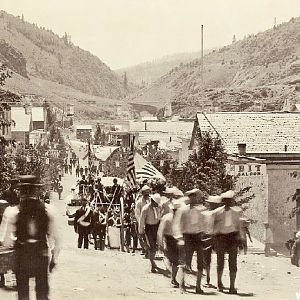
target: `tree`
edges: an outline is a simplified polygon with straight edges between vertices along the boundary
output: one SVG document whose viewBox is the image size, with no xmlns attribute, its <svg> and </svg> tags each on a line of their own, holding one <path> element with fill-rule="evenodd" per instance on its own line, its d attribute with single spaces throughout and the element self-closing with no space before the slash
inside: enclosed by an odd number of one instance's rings
<svg viewBox="0 0 300 300">
<path fill-rule="evenodd" d="M 97 145 L 101 145 L 102 143 L 102 135 L 101 128 L 99 123 L 97 123 L 96 130 L 94 137 L 94 144 Z"/>
<path fill-rule="evenodd" d="M 128 83 L 127 74 L 125 71 L 124 76 L 124 80 L 123 85 L 124 83 L 124 88 L 127 89 L 128 87 Z"/>
<path fill-rule="evenodd" d="M 180 172 L 174 172 L 173 169 L 172 183 L 184 191 L 197 187 L 202 191 L 210 195 L 219 194 L 234 187 L 235 178 L 232 176 L 227 174 L 226 169 L 227 155 L 224 150 L 224 147 L 220 138 L 214 138 L 207 132 L 202 133 L 198 130 L 197 136 L 198 148 L 193 154 L 192 153 Z"/>
<path fill-rule="evenodd" d="M 236 37 L 237 36 L 233 35 L 232 43 L 235 43 L 236 41 Z"/>
<path fill-rule="evenodd" d="M 0 67 L 0 86 L 4 86 L 6 79 L 11 77 L 12 75 L 12 73 L 5 64 L 2 64 Z"/>
</svg>

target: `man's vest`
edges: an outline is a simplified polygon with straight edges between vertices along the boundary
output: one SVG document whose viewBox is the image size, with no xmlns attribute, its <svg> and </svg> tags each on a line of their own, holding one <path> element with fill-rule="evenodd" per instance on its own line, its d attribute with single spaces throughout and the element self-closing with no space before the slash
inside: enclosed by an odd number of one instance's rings
<svg viewBox="0 0 300 300">
<path fill-rule="evenodd" d="M 17 216 L 16 226 L 16 230 L 17 244 L 22 244 L 40 242 L 47 242 L 47 237 L 49 222 L 49 218 L 46 212 L 45 205 L 37 199 L 25 199 L 21 206 L 20 211 Z"/>
</svg>

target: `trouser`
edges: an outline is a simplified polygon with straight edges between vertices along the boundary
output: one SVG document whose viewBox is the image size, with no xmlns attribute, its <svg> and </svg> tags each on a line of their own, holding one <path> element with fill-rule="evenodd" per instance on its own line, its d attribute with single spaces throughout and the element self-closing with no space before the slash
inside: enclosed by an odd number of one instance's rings
<svg viewBox="0 0 300 300">
<path fill-rule="evenodd" d="M 144 239 L 142 234 L 138 234 L 138 223 L 134 223 L 133 226 L 135 227 L 135 231 L 137 235 L 137 238 L 139 242 L 142 249 L 142 252 L 145 253 L 146 253 L 148 249 L 146 248 L 148 248 L 146 243 Z"/>
<path fill-rule="evenodd" d="M 133 224 L 129 227 L 125 228 L 125 246 L 129 248 L 131 245 L 131 237 L 133 241 L 133 249 L 132 247 L 133 252 L 137 249 L 138 239 L 135 224 Z"/>
<path fill-rule="evenodd" d="M 36 285 L 35 289 L 36 291 L 36 300 L 48 300 L 49 298 L 48 267 L 49 260 L 48 255 L 48 250 L 45 243 L 43 246 L 36 244 L 23 246 L 16 249 L 16 270 L 15 268 L 16 275 L 18 298 L 20 300 L 29 300 L 29 278 L 34 276 Z"/>
<path fill-rule="evenodd" d="M 165 235 L 166 249 L 165 254 L 171 264 L 176 266 L 178 265 L 179 253 L 179 249 L 177 245 L 177 241 L 174 237 L 169 235 Z"/>
<path fill-rule="evenodd" d="M 88 234 L 89 236 L 89 229 L 87 228 L 79 228 L 78 231 L 78 248 L 81 248 L 82 246 L 82 242 L 84 245 L 84 249 L 88 249 L 89 245 Z"/>
<path fill-rule="evenodd" d="M 131 246 L 131 236 L 130 227 L 128 227 L 124 229 L 125 233 L 125 245 L 128 251 L 129 251 L 129 247 Z"/>
<path fill-rule="evenodd" d="M 212 249 L 213 248 L 210 248 L 206 250 L 203 253 L 203 257 L 204 267 L 206 268 L 210 268 L 211 263 Z"/>
<path fill-rule="evenodd" d="M 138 237 L 136 223 L 132 223 L 130 227 L 130 233 L 133 240 L 133 251 L 134 253 L 137 248 L 138 242 Z"/>
<path fill-rule="evenodd" d="M 98 250 L 103 250 L 104 247 L 103 243 L 105 242 L 106 230 L 106 226 L 104 225 L 102 225 L 93 230 L 94 246 L 95 250 L 100 249 Z M 98 248 L 97 239 L 101 240 L 100 241 L 100 244 Z"/>
<path fill-rule="evenodd" d="M 225 234 L 221 234 L 216 236 L 216 241 L 217 263 L 217 271 L 222 272 L 223 272 L 224 267 L 224 263 L 225 253 L 228 253 L 229 258 L 228 256 L 229 270 L 231 272 L 237 272 L 237 263 L 238 245 L 238 241 L 237 239 L 238 233 L 234 232 L 233 233 Z"/>
<path fill-rule="evenodd" d="M 152 266 L 155 266 L 154 261 L 157 248 L 157 233 L 159 225 L 159 224 L 160 223 L 152 225 L 148 224 L 145 225 L 145 231 L 146 239 L 149 251 L 149 258 L 151 262 Z"/>
<path fill-rule="evenodd" d="M 202 270 L 203 268 L 203 245 L 202 238 L 203 234 L 202 233 L 199 233 L 195 234 L 184 234 L 185 247 L 186 265 L 189 266 L 188 263 L 190 262 L 189 260 L 192 256 L 195 251 L 197 255 L 197 270 Z"/>
</svg>

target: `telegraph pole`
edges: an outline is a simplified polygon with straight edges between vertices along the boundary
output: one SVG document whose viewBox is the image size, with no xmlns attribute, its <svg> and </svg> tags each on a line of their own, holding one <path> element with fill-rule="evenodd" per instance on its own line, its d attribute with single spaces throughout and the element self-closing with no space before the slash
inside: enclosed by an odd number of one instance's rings
<svg viewBox="0 0 300 300">
<path fill-rule="evenodd" d="M 204 71 L 203 58 L 204 55 L 203 50 L 203 25 L 201 25 L 201 81 L 203 89 L 204 87 L 204 80 L 203 69 Z"/>
</svg>

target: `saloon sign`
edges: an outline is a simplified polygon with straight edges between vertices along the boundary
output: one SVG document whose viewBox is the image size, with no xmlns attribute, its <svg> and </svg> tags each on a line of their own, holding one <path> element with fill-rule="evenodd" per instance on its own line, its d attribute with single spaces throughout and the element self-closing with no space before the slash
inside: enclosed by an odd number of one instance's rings
<svg viewBox="0 0 300 300">
<path fill-rule="evenodd" d="M 262 176 L 266 174 L 266 166 L 265 164 L 253 163 L 242 163 L 238 164 L 235 164 L 229 165 L 229 171 L 228 169 L 230 175 L 239 176 Z"/>
</svg>

